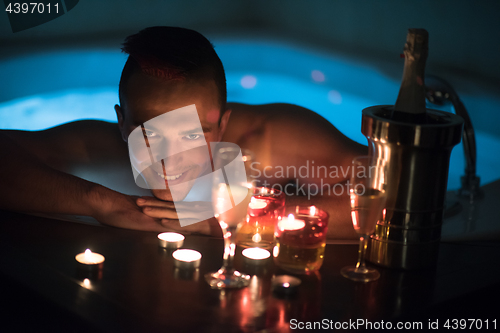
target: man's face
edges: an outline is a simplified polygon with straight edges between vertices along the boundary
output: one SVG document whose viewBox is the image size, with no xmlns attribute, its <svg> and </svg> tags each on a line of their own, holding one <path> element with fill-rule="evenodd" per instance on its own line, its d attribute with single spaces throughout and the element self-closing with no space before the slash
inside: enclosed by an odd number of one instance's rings
<svg viewBox="0 0 500 333">
<path fill-rule="evenodd" d="M 128 80 L 125 91 L 125 104 L 120 107 L 116 106 L 119 126 L 124 140 L 127 141 L 131 132 L 138 127 L 134 134 L 140 134 L 146 145 L 142 144 L 143 149 L 136 152 L 134 158 L 150 161 L 150 166 L 142 171 L 141 174 L 154 196 L 161 200 L 174 201 L 182 200 L 189 192 L 197 178 L 212 171 L 210 156 L 210 142 L 220 141 L 229 117 L 228 111 L 223 117 L 219 127 L 220 104 L 218 100 L 218 90 L 213 80 L 183 81 L 166 81 L 137 71 Z M 182 117 L 182 112 L 176 109 L 195 104 L 199 120 L 192 117 Z M 171 188 L 175 189 L 174 193 Z"/>
</svg>

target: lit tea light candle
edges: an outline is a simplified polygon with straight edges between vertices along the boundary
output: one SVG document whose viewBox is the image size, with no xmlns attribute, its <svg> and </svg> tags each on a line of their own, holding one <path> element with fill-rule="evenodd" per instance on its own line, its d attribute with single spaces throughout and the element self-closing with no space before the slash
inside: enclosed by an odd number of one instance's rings
<svg viewBox="0 0 500 333">
<path fill-rule="evenodd" d="M 319 270 L 323 263 L 328 223 L 328 214 L 324 211 L 314 206 L 294 206 L 296 214 L 291 214 L 278 223 L 275 232 L 276 246 L 273 255 L 277 266 L 287 271 L 297 274 L 307 274 L 311 272 Z M 288 207 L 288 212 L 293 207 Z"/>
<path fill-rule="evenodd" d="M 95 278 L 99 279 L 102 275 L 102 271 L 103 263 L 105 259 L 103 255 L 97 253 L 93 253 L 89 248 L 84 253 L 76 254 L 75 258 L 77 262 L 77 273 L 79 277 L 88 278 Z"/>
<path fill-rule="evenodd" d="M 200 267 L 201 258 L 202 256 L 200 252 L 194 250 L 186 249 L 181 249 L 173 252 L 172 255 L 174 259 L 174 264 L 176 268 L 183 269 L 194 269 Z"/>
<path fill-rule="evenodd" d="M 159 244 L 159 246 L 165 248 L 178 248 L 182 246 L 185 238 L 182 234 L 171 232 L 166 232 L 158 234 Z"/>
<path fill-rule="evenodd" d="M 301 280 L 295 277 L 287 275 L 281 275 L 273 278 L 271 282 L 272 287 L 273 291 L 279 294 L 283 294 L 290 295 L 296 293 L 298 288 L 301 283 Z"/>
<path fill-rule="evenodd" d="M 90 249 L 86 249 L 86 251 L 77 255 L 76 255 L 75 259 L 80 263 L 86 265 L 93 266 L 97 266 L 103 263 L 105 259 L 103 255 L 97 253 L 93 253 Z"/>
<path fill-rule="evenodd" d="M 243 256 L 255 262 L 262 262 L 266 259 L 270 257 L 270 252 L 264 249 L 255 247 L 256 248 L 248 248 L 243 250 L 242 252 Z"/>
<path fill-rule="evenodd" d="M 251 197 L 250 204 L 249 202 L 248 209 L 248 214 L 247 216 L 250 220 L 250 217 L 253 217 L 260 216 L 266 213 L 267 208 L 269 204 L 267 200 L 255 197 Z"/>
<path fill-rule="evenodd" d="M 285 218 L 278 222 L 278 228 L 283 231 L 288 231 L 299 230 L 305 227 L 305 221 L 296 219 L 295 218 L 293 214 L 289 214 L 287 219 Z"/>
<path fill-rule="evenodd" d="M 259 199 L 252 197 L 249 206 L 250 209 L 262 209 L 264 208 L 269 204 L 265 201 L 267 200 Z"/>
</svg>

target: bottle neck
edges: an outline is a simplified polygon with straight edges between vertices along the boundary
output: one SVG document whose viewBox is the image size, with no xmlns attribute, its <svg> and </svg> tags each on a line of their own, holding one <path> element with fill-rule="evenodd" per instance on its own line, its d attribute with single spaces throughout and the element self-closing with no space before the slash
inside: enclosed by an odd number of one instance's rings
<svg viewBox="0 0 500 333">
<path fill-rule="evenodd" d="M 399 93 L 395 105 L 395 110 L 401 112 L 412 114 L 425 114 L 426 110 L 425 101 L 425 86 L 424 82 L 425 66 L 427 55 L 428 35 L 426 31 L 422 29 L 410 29 L 408 33 L 404 51 L 405 58 L 405 62 L 402 81 Z"/>
</svg>

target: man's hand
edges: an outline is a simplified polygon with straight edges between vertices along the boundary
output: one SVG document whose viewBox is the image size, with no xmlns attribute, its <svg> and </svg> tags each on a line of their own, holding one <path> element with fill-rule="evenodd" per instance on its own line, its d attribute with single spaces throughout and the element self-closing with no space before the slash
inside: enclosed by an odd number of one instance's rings
<svg viewBox="0 0 500 333">
<path fill-rule="evenodd" d="M 98 190 L 93 192 L 92 199 L 94 209 L 91 216 L 103 224 L 111 226 L 136 230 L 163 232 L 176 230 L 165 225 L 162 225 L 160 219 L 155 218 L 147 215 L 142 212 L 142 208 L 136 204 L 137 197 L 130 196 L 119 193 L 100 186 L 97 186 Z"/>
<path fill-rule="evenodd" d="M 178 202 L 174 204 L 173 202 L 159 200 L 153 197 L 141 197 L 136 200 L 137 205 L 142 208 L 142 212 L 152 218 L 160 219 L 162 225 L 182 233 L 196 233 L 216 236 L 220 236 L 220 229 L 217 221 L 212 217 L 206 220 L 206 216 L 213 214 L 211 203 L 199 201 L 195 202 Z M 193 223 L 181 228 L 178 218 L 180 218 L 188 222 L 192 219 Z"/>
</svg>

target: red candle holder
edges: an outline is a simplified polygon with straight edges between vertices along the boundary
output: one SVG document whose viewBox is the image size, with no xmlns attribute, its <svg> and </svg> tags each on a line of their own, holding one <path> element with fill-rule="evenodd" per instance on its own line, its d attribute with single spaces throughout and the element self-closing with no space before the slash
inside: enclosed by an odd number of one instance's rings
<svg viewBox="0 0 500 333">
<path fill-rule="evenodd" d="M 319 270 L 323 262 L 328 225 L 328 213 L 314 206 L 294 206 L 292 207 L 287 207 L 287 216 L 281 219 L 276 225 L 275 231 L 276 241 L 276 245 L 273 250 L 273 254 L 276 264 L 285 270 L 295 273 L 301 274 Z"/>
<path fill-rule="evenodd" d="M 265 187 L 256 187 L 248 207 L 246 220 L 241 227 L 238 232 L 236 240 L 236 244 L 244 248 L 257 247 L 271 250 L 275 244 L 275 239 L 274 232 L 276 223 L 283 217 L 285 206 L 285 195 L 282 191 Z"/>
</svg>

